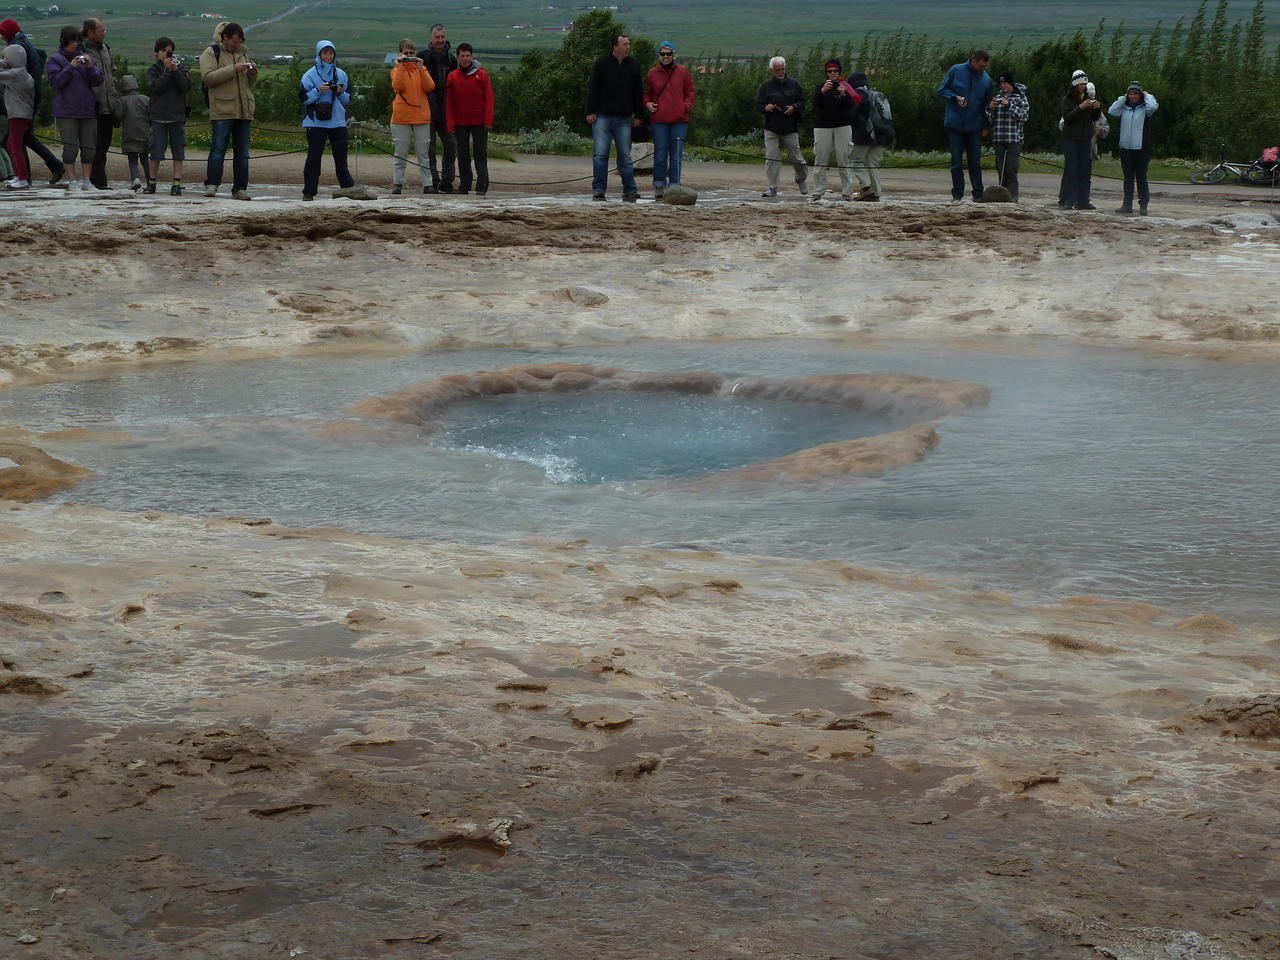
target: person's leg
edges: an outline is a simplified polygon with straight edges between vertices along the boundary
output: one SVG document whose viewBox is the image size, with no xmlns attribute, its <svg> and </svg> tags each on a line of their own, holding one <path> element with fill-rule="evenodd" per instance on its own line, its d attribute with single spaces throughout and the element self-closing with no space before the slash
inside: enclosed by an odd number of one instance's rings
<svg viewBox="0 0 1280 960">
<path fill-rule="evenodd" d="M 639 193 L 634 174 L 634 164 L 631 156 L 632 142 L 632 118 L 628 116 L 615 118 L 613 137 L 616 147 L 619 173 L 622 183 L 624 197 L 635 196 Z"/>
<path fill-rule="evenodd" d="M 688 122 L 683 122 L 670 124 L 670 141 L 668 171 L 668 185 L 681 184 L 683 151 L 688 138 Z"/>
<path fill-rule="evenodd" d="M 169 143 L 172 160 L 173 179 L 175 183 L 180 183 L 183 176 L 186 143 L 185 122 L 173 122 L 166 125 L 169 138 Z"/>
<path fill-rule="evenodd" d="M 665 188 L 669 181 L 670 148 L 671 144 L 671 125 L 666 123 L 659 123 L 651 122 L 649 126 L 652 138 L 653 158 L 653 167 L 652 182 L 655 190 L 661 190 Z"/>
<path fill-rule="evenodd" d="M 612 141 L 612 131 L 609 118 L 598 114 L 592 125 L 592 195 L 604 195 L 607 190 L 608 162 L 610 146 Z"/>
<path fill-rule="evenodd" d="M 1149 204 L 1150 196 L 1148 172 L 1150 157 L 1150 151 L 1145 149 L 1134 151 L 1135 155 L 1133 161 L 1140 211 L 1145 214 Z"/>
<path fill-rule="evenodd" d="M 449 133 L 446 125 L 442 123 L 441 135 L 443 148 L 442 168 L 440 185 L 447 192 L 452 189 L 455 174 L 456 146 L 453 134 Z"/>
<path fill-rule="evenodd" d="M 322 128 L 312 127 L 305 127 L 305 133 L 308 147 L 303 170 L 303 196 L 313 197 L 317 194 L 321 170 L 321 166 L 327 131 Z"/>
<path fill-rule="evenodd" d="M 965 134 L 966 139 L 965 150 L 968 157 L 968 166 L 970 183 L 974 199 L 980 198 L 984 190 L 981 160 L 982 143 L 980 130 Z"/>
<path fill-rule="evenodd" d="M 10 117 L 8 121 L 8 150 L 14 170 L 14 181 L 30 183 L 30 174 L 23 144 L 23 139 L 29 123 L 27 119 Z"/>
<path fill-rule="evenodd" d="M 107 157 L 111 147 L 114 128 L 114 118 L 110 114 L 98 116 L 96 123 L 96 137 L 90 175 L 90 182 L 99 189 L 107 189 L 109 185 L 107 180 L 106 167 Z"/>
<path fill-rule="evenodd" d="M 350 171 L 348 162 L 349 150 L 349 129 L 345 126 L 330 130 L 330 140 L 336 174 L 340 188 L 348 188 L 354 186 L 355 181 Z"/>
<path fill-rule="evenodd" d="M 1061 143 L 1061 150 L 1063 157 L 1063 169 L 1060 182 L 1059 201 L 1059 207 L 1066 209 L 1072 209 L 1075 205 L 1075 187 L 1077 176 L 1075 169 L 1077 154 L 1073 148 L 1073 141 L 1063 139 Z"/>
<path fill-rule="evenodd" d="M 458 178 L 458 184 L 460 192 L 470 192 L 473 180 L 471 161 L 471 140 L 474 127 L 465 125 L 455 127 L 453 135 L 454 139 Z"/>
<path fill-rule="evenodd" d="M 1081 149 L 1078 166 L 1079 177 L 1076 189 L 1077 201 L 1077 209 L 1090 209 L 1092 153 L 1094 143 L 1091 137 L 1088 141 L 1081 141 Z"/>
<path fill-rule="evenodd" d="M 414 155 L 424 189 L 434 188 L 434 182 L 428 156 L 431 145 L 431 124 L 424 123 L 411 126 L 414 142 Z"/>
<path fill-rule="evenodd" d="M 860 191 L 869 189 L 871 180 L 868 168 L 871 145 L 863 145 L 854 143 L 850 151 L 850 161 L 852 178 L 858 185 Z"/>
<path fill-rule="evenodd" d="M 486 194 L 490 185 L 487 158 L 487 141 L 488 131 L 482 124 L 474 128 L 472 136 L 474 149 L 473 157 L 476 176 L 475 189 L 478 194 Z"/>
<path fill-rule="evenodd" d="M 852 126 L 845 126 L 834 129 L 834 151 L 842 188 L 842 196 L 852 196 L 854 192 L 853 185 L 854 181 L 851 163 L 852 137 Z"/>
<path fill-rule="evenodd" d="M 964 174 L 963 170 L 965 137 L 963 133 L 947 128 L 947 133 L 951 164 L 950 165 L 952 184 L 951 195 L 954 200 L 962 200 L 964 193 Z"/>
<path fill-rule="evenodd" d="M 211 142 L 206 165 L 205 186 L 220 186 L 222 182 L 225 156 L 230 141 L 232 125 L 235 121 L 220 119 L 210 121 L 211 131 Z"/>
<path fill-rule="evenodd" d="M 428 141 L 427 161 L 431 172 L 432 185 L 440 185 L 439 166 L 437 160 L 437 137 L 441 137 L 441 145 L 443 145 L 443 132 L 444 126 L 443 117 L 437 118 L 433 115 L 429 127 L 430 133 Z"/>
<path fill-rule="evenodd" d="M 149 179 L 154 180 L 158 178 L 160 166 L 165 158 L 168 135 L 168 128 L 169 124 L 153 120 L 150 125 L 150 134 L 149 143 L 150 149 L 149 172 Z"/>
<path fill-rule="evenodd" d="M 765 146 L 765 164 L 767 184 L 770 191 L 776 191 L 780 176 L 781 163 L 780 158 L 780 139 L 777 134 L 768 130 L 764 130 Z"/>
<path fill-rule="evenodd" d="M 391 130 L 393 141 L 393 185 L 402 187 L 404 183 L 411 135 L 411 126 L 407 124 L 396 124 L 392 123 Z"/>
<path fill-rule="evenodd" d="M 886 149 L 883 145 L 875 144 L 869 146 L 866 156 L 866 165 L 869 182 L 869 194 L 877 198 L 881 196 L 881 185 L 878 172 L 882 165 Z"/>
<path fill-rule="evenodd" d="M 91 180 L 93 159 L 95 155 L 97 142 L 98 120 L 94 119 L 83 119 L 76 121 L 81 154 L 81 172 L 82 178 Z"/>
<path fill-rule="evenodd" d="M 1123 200 L 1118 212 L 1132 213 L 1134 194 L 1135 172 L 1134 155 L 1136 151 L 1121 148 L 1119 154 L 1123 177 Z"/>
<path fill-rule="evenodd" d="M 801 192 L 805 191 L 807 179 L 807 165 L 799 146 L 799 132 L 794 132 L 785 136 L 782 140 L 786 147 L 789 161 L 793 166 L 795 174 L 795 181 Z"/>
<path fill-rule="evenodd" d="M 55 124 L 62 147 L 61 153 L 63 166 L 72 168 L 72 178 L 79 180 L 79 173 L 74 167 L 79 151 L 77 120 L 66 118 L 55 118 Z"/>
<path fill-rule="evenodd" d="M 834 128 L 814 127 L 814 142 L 813 195 L 815 199 L 820 197 L 826 192 L 829 158 L 834 149 L 835 133 Z"/>
<path fill-rule="evenodd" d="M 58 160 L 49 148 L 38 139 L 34 133 L 34 121 L 26 129 L 23 142 L 25 149 L 35 153 L 48 168 L 52 178 L 51 182 L 56 182 L 61 176 L 64 171 L 64 164 Z M 28 168 L 30 171 L 30 164 L 28 160 Z"/>
<path fill-rule="evenodd" d="M 249 166 L 251 127 L 252 121 L 247 119 L 232 120 L 233 162 L 233 191 L 247 191 L 249 180 Z"/>
<path fill-rule="evenodd" d="M 1016 202 L 1019 198 L 1019 192 L 1020 186 L 1019 182 L 1020 160 L 1022 143 L 1011 143 L 1006 146 L 1006 162 L 1003 185 L 1009 190 L 1012 198 Z"/>
</svg>

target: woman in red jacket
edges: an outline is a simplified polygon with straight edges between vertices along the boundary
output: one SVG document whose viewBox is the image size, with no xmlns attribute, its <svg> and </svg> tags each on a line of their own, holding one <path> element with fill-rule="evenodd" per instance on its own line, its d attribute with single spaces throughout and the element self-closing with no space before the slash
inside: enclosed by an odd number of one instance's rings
<svg viewBox="0 0 1280 960">
<path fill-rule="evenodd" d="M 675 50 L 671 41 L 664 41 L 658 47 L 659 63 L 648 72 L 644 88 L 644 100 L 650 126 L 654 151 L 653 179 L 655 199 L 660 199 L 667 185 L 680 184 L 682 156 L 687 136 L 689 118 L 694 100 L 693 82 L 688 69 L 675 63 Z"/>
<path fill-rule="evenodd" d="M 448 132 L 455 136 L 460 184 L 458 193 L 467 194 L 473 185 L 472 162 L 474 152 L 475 176 L 475 193 L 484 197 L 490 184 L 487 162 L 487 132 L 492 129 L 494 109 L 493 89 L 486 72 L 474 59 L 473 48 L 469 43 L 460 43 L 456 50 L 458 67 L 448 74 L 446 82 L 446 116 Z"/>
</svg>

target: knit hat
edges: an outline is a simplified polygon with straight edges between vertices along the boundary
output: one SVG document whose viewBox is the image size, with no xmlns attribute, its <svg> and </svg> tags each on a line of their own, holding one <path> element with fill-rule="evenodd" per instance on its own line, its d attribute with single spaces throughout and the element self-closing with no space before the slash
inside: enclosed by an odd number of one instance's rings
<svg viewBox="0 0 1280 960">
<path fill-rule="evenodd" d="M 0 24 L 0 36 L 2 36 L 7 40 L 12 39 L 15 35 L 21 31 L 20 25 L 14 19 L 5 19 Z"/>
<path fill-rule="evenodd" d="M 1144 93 L 1144 89 L 1139 81 L 1132 81 L 1129 85 L 1126 92 L 1131 92 Z"/>
<path fill-rule="evenodd" d="M 675 51 L 674 45 L 669 41 L 662 41 L 657 48 L 660 53 L 663 49 L 669 49 L 674 55 Z"/>
<path fill-rule="evenodd" d="M 1000 73 L 997 79 L 997 82 L 1002 83 L 1008 83 L 1012 85 L 1014 82 L 1014 77 L 1012 73 L 1008 71 Z"/>
<path fill-rule="evenodd" d="M 1083 70 L 1077 69 L 1072 75 L 1070 83 L 1073 87 L 1080 84 L 1089 82 L 1089 79 L 1087 75 Z"/>
</svg>

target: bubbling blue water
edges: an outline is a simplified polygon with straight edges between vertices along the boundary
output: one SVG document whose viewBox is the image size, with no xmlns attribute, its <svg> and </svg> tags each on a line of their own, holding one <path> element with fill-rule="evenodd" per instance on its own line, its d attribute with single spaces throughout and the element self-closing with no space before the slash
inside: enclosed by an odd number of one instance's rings
<svg viewBox="0 0 1280 960">
<path fill-rule="evenodd" d="M 892 431 L 909 423 L 854 412 L 838 404 L 740 399 L 730 396 L 593 391 L 572 393 L 508 395 L 455 404 L 442 415 L 446 430 L 428 439 L 432 445 L 535 465 L 551 482 L 610 483 L 688 476 L 731 469 L 761 460 L 784 456 L 811 446 Z"/>
<path fill-rule="evenodd" d="M 1124 350 L 1021 344 L 1006 353 L 909 344 L 870 350 L 823 340 L 636 344 L 557 351 L 499 350 L 365 357 L 299 358 L 161 368 L 0 394 L 0 419 L 38 431 L 77 426 L 128 430 L 140 439 L 124 444 L 44 446 L 100 474 L 62 497 L 128 511 L 159 509 L 194 514 L 266 515 L 285 523 L 337 526 L 400 537 L 500 542 L 523 536 L 582 538 L 609 545 L 648 544 L 842 560 L 950 578 L 959 586 L 1049 597 L 1088 593 L 1155 602 L 1182 614 L 1208 610 L 1272 629 L 1280 618 L 1280 505 L 1274 483 L 1280 472 L 1280 398 L 1273 364 L 1226 363 Z M 990 406 L 943 419 L 940 446 L 924 462 L 881 476 L 848 478 L 813 484 L 688 489 L 658 482 L 557 482 L 556 470 L 604 476 L 609 470 L 572 451 L 559 451 L 563 464 L 475 453 L 424 437 L 406 443 L 334 442 L 312 429 L 364 397 L 444 374 L 544 361 L 593 363 L 652 370 L 710 369 L 734 376 L 877 372 L 908 373 L 987 384 L 993 391 Z"/>
</svg>

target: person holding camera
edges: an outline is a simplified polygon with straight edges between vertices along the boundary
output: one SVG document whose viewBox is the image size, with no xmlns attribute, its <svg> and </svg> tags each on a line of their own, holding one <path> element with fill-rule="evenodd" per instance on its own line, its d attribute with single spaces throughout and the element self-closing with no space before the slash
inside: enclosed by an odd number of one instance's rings
<svg viewBox="0 0 1280 960">
<path fill-rule="evenodd" d="M 1015 83 L 1012 72 L 1006 70 L 999 75 L 997 81 L 998 88 L 986 108 L 987 123 L 992 132 L 996 169 L 1000 185 L 1008 190 L 1013 201 L 1017 203 L 1019 196 L 1019 180 L 1020 158 L 1024 135 L 1024 127 L 1031 111 L 1024 84 Z"/>
<path fill-rule="evenodd" d="M 52 112 L 63 145 L 62 156 L 64 167 L 71 171 L 67 189 L 74 191 L 91 188 L 89 175 L 95 150 L 98 126 L 98 103 L 93 89 L 103 83 L 103 76 L 97 65 L 85 52 L 81 42 L 81 31 L 73 26 L 65 26 L 60 32 L 59 49 L 46 60 L 46 73 L 54 93 Z"/>
<path fill-rule="evenodd" d="M 186 96 L 192 84 L 186 67 L 174 52 L 174 43 L 169 37 L 160 37 L 155 41 L 154 60 L 148 69 L 146 76 L 150 95 L 150 164 L 146 193 L 155 194 L 160 165 L 165 158 L 166 146 L 171 150 L 173 161 L 173 180 L 170 190 L 172 196 L 182 195 L 181 182 L 185 152 Z"/>
<path fill-rule="evenodd" d="M 199 61 L 201 78 L 208 90 L 209 111 L 212 139 L 206 166 L 205 197 L 214 198 L 222 181 L 225 156 L 229 143 L 233 150 L 233 180 L 232 199 L 248 201 L 252 199 L 248 192 L 250 141 L 252 123 L 256 106 L 253 90 L 259 76 L 258 66 L 250 58 L 244 42 L 243 28 L 235 22 L 221 22 L 215 29 L 212 44 L 201 53 Z"/>
<path fill-rule="evenodd" d="M 432 108 L 430 95 L 436 85 L 432 76 L 416 53 L 416 46 L 411 39 L 400 40 L 398 57 L 389 77 L 393 93 L 391 116 L 391 130 L 394 144 L 392 193 L 397 195 L 403 192 L 411 137 L 417 166 L 419 170 L 424 194 L 436 192 L 429 156 L 432 139 Z"/>
<path fill-rule="evenodd" d="M 949 68 L 936 92 L 946 102 L 944 121 L 951 156 L 952 200 L 957 203 L 963 200 L 966 162 L 973 199 L 977 202 L 984 192 L 981 161 L 981 141 L 986 121 L 985 109 L 993 93 L 993 83 L 987 71 L 991 56 L 984 50 L 974 50 L 966 62 L 958 63 Z"/>
<path fill-rule="evenodd" d="M 1102 112 L 1101 102 L 1089 96 L 1089 79 L 1083 70 L 1076 70 L 1072 75 L 1069 88 L 1061 103 L 1062 121 L 1062 147 L 1064 166 L 1061 183 L 1059 206 L 1064 209 L 1095 210 L 1095 206 L 1090 202 L 1091 184 L 1092 151 L 1096 124 Z"/>
<path fill-rule="evenodd" d="M 797 188 L 802 195 L 808 193 L 806 164 L 799 143 L 799 134 L 805 99 L 803 90 L 798 81 L 787 74 L 785 57 L 775 56 L 768 62 L 772 76 L 758 88 L 755 105 L 756 112 L 763 115 L 767 187 L 762 196 L 767 199 L 776 197 L 781 170 L 781 152 L 784 147 L 794 171 Z"/>
<path fill-rule="evenodd" d="M 303 123 L 308 141 L 308 150 L 304 168 L 303 200 L 314 200 L 318 187 L 325 144 L 330 143 L 337 177 L 341 188 L 353 187 L 354 181 L 348 167 L 348 137 L 346 107 L 350 100 L 348 75 L 336 65 L 336 49 L 330 41 L 322 40 L 316 44 L 315 65 L 303 75 L 301 82 L 305 94 Z"/>
<path fill-rule="evenodd" d="M 819 202 L 826 192 L 829 160 L 834 151 L 842 188 L 842 199 L 850 202 L 853 198 L 853 172 L 851 164 L 851 150 L 854 124 L 858 121 L 859 111 L 863 98 L 843 76 L 841 61 L 833 58 L 827 61 L 824 67 L 825 79 L 815 90 L 812 101 L 815 108 L 814 131 L 814 143 L 815 159 L 813 171 L 814 189 L 811 199 Z"/>
</svg>

